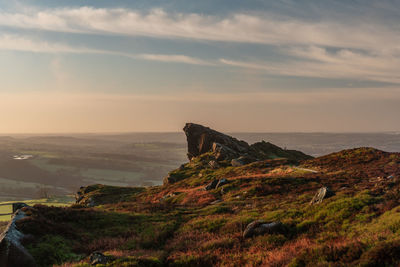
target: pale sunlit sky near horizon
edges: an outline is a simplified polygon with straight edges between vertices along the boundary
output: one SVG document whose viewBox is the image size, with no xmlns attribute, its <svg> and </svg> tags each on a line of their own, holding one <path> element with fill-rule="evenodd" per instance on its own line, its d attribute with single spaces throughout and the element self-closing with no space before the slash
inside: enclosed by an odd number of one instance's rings
<svg viewBox="0 0 400 267">
<path fill-rule="evenodd" d="M 284 0 L 268 1 L 210 0 L 195 1 L 187 0 L 138 0 L 134 1 L 110 0 L 82 1 L 72 0 L 0 1 L 0 133 L 124 132 L 137 131 L 180 131 L 186 121 L 192 121 L 230 132 L 363 132 L 400 131 L 400 1 L 355 1 Z"/>
</svg>

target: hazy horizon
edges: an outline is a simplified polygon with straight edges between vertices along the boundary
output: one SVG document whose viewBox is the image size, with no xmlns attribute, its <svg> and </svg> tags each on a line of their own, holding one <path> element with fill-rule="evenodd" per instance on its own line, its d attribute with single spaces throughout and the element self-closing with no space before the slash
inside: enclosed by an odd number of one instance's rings
<svg viewBox="0 0 400 267">
<path fill-rule="evenodd" d="M 323 2 L 315 0 L 287 1 L 200 1 L 96 1 L 70 0 L 8 1 L 0 0 L 0 70 L 2 74 L 0 86 L 0 133 L 62 133 L 177 132 L 189 120 L 226 132 L 399 132 L 400 96 L 400 48 L 400 31 L 398 27 L 400 6 L 392 1 L 340 1 Z"/>
</svg>

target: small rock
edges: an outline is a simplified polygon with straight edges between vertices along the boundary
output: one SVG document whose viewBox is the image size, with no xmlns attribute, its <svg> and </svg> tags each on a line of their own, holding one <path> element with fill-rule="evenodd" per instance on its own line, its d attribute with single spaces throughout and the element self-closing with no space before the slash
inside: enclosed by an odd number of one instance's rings
<svg viewBox="0 0 400 267">
<path fill-rule="evenodd" d="M 254 221 L 248 225 L 243 233 L 243 238 L 249 238 L 255 236 L 266 234 L 269 234 L 282 233 L 284 230 L 283 224 L 280 222 L 266 222 L 258 220 Z"/>
<path fill-rule="evenodd" d="M 214 180 L 208 184 L 205 188 L 206 192 L 207 191 L 215 189 L 219 181 L 216 179 Z"/>
<path fill-rule="evenodd" d="M 314 196 L 310 203 L 310 205 L 322 203 L 323 199 L 328 198 L 334 195 L 334 192 L 332 191 L 327 187 L 321 187 Z"/>
<path fill-rule="evenodd" d="M 104 255 L 103 253 L 99 252 L 94 252 L 90 255 L 90 259 L 91 265 L 104 264 L 106 264 L 111 260 L 110 257 Z"/>
</svg>

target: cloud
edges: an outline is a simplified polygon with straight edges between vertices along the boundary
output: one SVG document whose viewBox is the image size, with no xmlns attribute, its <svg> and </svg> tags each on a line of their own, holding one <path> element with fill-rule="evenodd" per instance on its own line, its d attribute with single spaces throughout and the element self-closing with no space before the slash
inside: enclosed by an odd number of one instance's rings
<svg viewBox="0 0 400 267">
<path fill-rule="evenodd" d="M 38 53 L 61 54 L 67 53 L 68 54 L 98 54 L 120 56 L 135 59 L 139 59 L 153 61 L 165 62 L 180 63 L 198 65 L 214 65 L 214 63 L 184 55 L 156 54 L 132 54 L 109 50 L 101 50 L 84 47 L 78 47 L 60 43 L 49 42 L 41 40 L 36 40 L 17 35 L 8 34 L 0 35 L 0 50 L 6 50 L 30 52 Z M 57 66 L 53 61 L 52 65 Z"/>
<path fill-rule="evenodd" d="M 133 54 L 71 46 L 43 41 L 33 41 L 28 39 L 6 35 L 0 36 L 0 49 L 4 49 L 50 53 L 92 53 L 113 55 L 153 61 L 180 63 L 198 65 L 227 65 L 256 70 L 275 75 L 366 80 L 393 83 L 400 83 L 400 75 L 397 70 L 400 66 L 400 32 L 399 28 L 373 18 L 367 24 L 363 18 L 348 16 L 340 20 L 327 19 L 310 20 L 267 13 L 234 13 L 223 17 L 189 13 L 168 13 L 161 9 L 155 9 L 145 12 L 131 9 L 80 7 L 81 8 L 28 9 L 12 12 L 0 11 L 0 26 L 62 32 L 132 36 L 145 36 L 157 38 L 217 41 L 266 44 L 277 47 L 281 57 L 288 60 L 277 62 L 247 61 L 223 58 L 216 62 L 174 53 L 168 54 Z"/>
<path fill-rule="evenodd" d="M 268 13 L 255 15 L 238 13 L 223 17 L 189 13 L 168 13 L 160 9 L 154 9 L 146 13 L 130 9 L 81 7 L 79 8 L 63 8 L 38 10 L 30 9 L 24 12 L 0 12 L 0 25 L 14 27 L 66 32 L 115 34 L 131 36 L 146 36 L 164 38 L 181 38 L 199 40 L 221 41 L 268 44 L 276 45 L 283 44 L 292 44 L 342 47 L 381 50 L 399 50 L 398 44 L 400 40 L 399 30 L 377 20 L 366 25 L 364 20 L 354 18 L 338 21 L 329 20 L 313 21 L 276 15 Z"/>
<path fill-rule="evenodd" d="M 176 55 L 156 54 L 141 54 L 136 57 L 139 58 L 152 61 L 169 62 L 181 63 L 197 65 L 214 65 L 213 63 L 203 60 L 183 55 Z"/>
<path fill-rule="evenodd" d="M 219 62 L 223 64 L 242 68 L 258 70 L 270 74 L 288 76 L 311 77 L 342 79 L 351 79 L 377 81 L 391 83 L 400 83 L 400 74 L 398 70 L 400 67 L 400 58 L 392 55 L 372 55 L 368 53 L 346 49 L 340 49 L 334 52 L 329 52 L 326 48 L 314 46 L 308 47 L 293 47 L 288 49 L 284 49 L 282 53 L 295 57 L 285 63 L 279 62 L 243 61 L 238 61 L 220 58 Z"/>
<path fill-rule="evenodd" d="M 50 43 L 45 41 L 39 40 L 34 40 L 16 35 L 4 34 L 0 36 L 0 50 L 26 51 L 40 53 L 94 53 L 97 51 L 92 49 L 84 48 L 78 48 L 58 43 Z"/>
</svg>

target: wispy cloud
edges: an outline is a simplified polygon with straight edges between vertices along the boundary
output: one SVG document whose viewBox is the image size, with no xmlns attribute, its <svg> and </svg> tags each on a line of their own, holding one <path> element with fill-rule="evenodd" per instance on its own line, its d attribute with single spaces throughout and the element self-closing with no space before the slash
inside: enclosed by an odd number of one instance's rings
<svg viewBox="0 0 400 267">
<path fill-rule="evenodd" d="M 154 9 L 146 13 L 135 10 L 113 8 L 113 9 L 86 7 L 79 8 L 64 8 L 40 10 L 29 9 L 25 12 L 0 12 L 0 25 L 21 28 L 31 28 L 43 30 L 69 32 L 116 34 L 135 36 L 147 36 L 165 38 L 182 38 L 202 40 L 272 44 L 296 44 L 343 47 L 382 50 L 399 50 L 398 44 L 400 40 L 399 30 L 395 27 L 390 27 L 383 23 L 371 23 L 366 25 L 364 20 L 357 20 L 357 18 L 350 18 L 340 21 L 311 21 L 279 16 L 267 13 L 260 15 L 255 15 L 239 13 L 223 17 L 196 14 L 168 13 L 160 9 Z"/>
<path fill-rule="evenodd" d="M 342 20 L 310 20 L 279 16 L 269 13 L 247 14 L 241 13 L 231 14 L 223 17 L 189 13 L 168 13 L 160 9 L 154 9 L 146 12 L 129 9 L 81 7 L 79 8 L 61 8 L 37 10 L 33 8 L 12 12 L 0 11 L 0 26 L 50 31 L 113 35 L 142 36 L 165 38 L 267 44 L 280 48 L 280 56 L 288 58 L 285 62 L 248 61 L 223 58 L 216 62 L 177 53 L 165 54 L 132 54 L 115 51 L 100 50 L 32 40 L 17 36 L 5 35 L 0 36 L 0 49 L 28 51 L 47 53 L 91 53 L 115 55 L 145 60 L 200 65 L 227 65 L 250 69 L 255 69 L 274 75 L 332 78 L 337 79 L 355 79 L 396 83 L 400 83 L 400 75 L 398 71 L 400 64 L 400 29 L 380 21 L 374 21 L 368 24 L 362 19 L 355 17 L 347 17 Z"/>
<path fill-rule="evenodd" d="M 392 55 L 381 54 L 375 55 L 363 52 L 346 49 L 341 49 L 334 52 L 329 52 L 326 48 L 314 46 L 309 47 L 293 47 L 282 51 L 282 53 L 296 57 L 285 63 L 280 62 L 244 61 L 238 61 L 226 59 L 218 60 L 223 64 L 242 68 L 259 70 L 260 71 L 271 74 L 289 76 L 314 77 L 340 79 L 351 79 L 377 81 L 391 83 L 400 83 L 400 75 L 398 71 L 400 67 L 400 58 Z"/>
<path fill-rule="evenodd" d="M 0 35 L 0 50 L 7 50 L 39 53 L 60 54 L 66 53 L 75 54 L 95 54 L 112 55 L 137 59 L 153 61 L 166 62 L 200 65 L 214 65 L 214 63 L 197 58 L 185 55 L 155 54 L 132 54 L 109 50 L 92 49 L 87 47 L 80 47 L 61 43 L 49 42 L 41 40 L 37 40 L 18 35 L 8 34 Z"/>
<path fill-rule="evenodd" d="M 102 51 L 87 48 L 83 47 L 75 47 L 60 43 L 49 42 L 41 40 L 35 40 L 21 36 L 17 35 L 8 34 L 0 35 L 0 49 L 3 50 L 24 51 L 40 53 L 99 53 Z"/>
<path fill-rule="evenodd" d="M 214 65 L 214 63 L 196 58 L 187 56 L 185 55 L 175 55 L 155 54 L 141 54 L 136 57 L 139 58 L 147 60 L 163 62 L 170 62 L 181 63 L 197 65 Z"/>
</svg>

